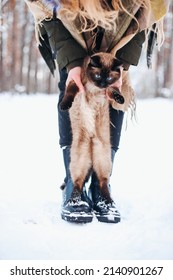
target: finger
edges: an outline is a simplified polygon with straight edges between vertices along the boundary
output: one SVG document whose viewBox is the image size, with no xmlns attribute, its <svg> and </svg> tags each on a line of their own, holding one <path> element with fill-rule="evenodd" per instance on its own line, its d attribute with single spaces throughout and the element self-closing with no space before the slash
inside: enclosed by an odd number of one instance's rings
<svg viewBox="0 0 173 280">
<path fill-rule="evenodd" d="M 77 79 L 67 78 L 66 83 L 66 88 L 68 86 L 71 81 L 75 81 L 74 82 L 78 87 L 80 92 L 84 92 L 84 89 L 83 85 L 79 79 Z"/>
<path fill-rule="evenodd" d="M 66 86 L 68 86 L 68 85 L 72 80 L 68 75 L 66 82 Z"/>
<path fill-rule="evenodd" d="M 76 78 L 75 81 L 75 82 L 78 87 L 80 92 L 84 92 L 84 88 L 83 84 L 82 84 L 80 79 Z"/>
</svg>

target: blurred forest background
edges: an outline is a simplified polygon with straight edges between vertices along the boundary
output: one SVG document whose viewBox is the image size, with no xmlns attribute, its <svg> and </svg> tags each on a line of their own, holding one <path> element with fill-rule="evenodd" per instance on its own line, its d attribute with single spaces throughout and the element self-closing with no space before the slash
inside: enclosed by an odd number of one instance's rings
<svg viewBox="0 0 173 280">
<path fill-rule="evenodd" d="M 34 23 L 33 18 L 24 1 L 16 0 L 1 0 L 0 7 L 0 92 L 4 92 L 31 93 L 35 93 L 39 92 L 48 94 L 53 93 L 57 93 L 58 73 L 54 78 L 50 73 L 37 48 L 35 37 Z M 158 52 L 156 47 L 153 57 L 153 64 L 152 69 L 147 69 L 145 49 L 142 55 L 139 67 L 131 67 L 130 73 L 133 77 L 133 85 L 138 97 L 160 97 L 173 98 L 173 1 L 171 1 L 169 12 L 166 17 L 164 23 L 165 40 L 159 52 Z"/>
</svg>

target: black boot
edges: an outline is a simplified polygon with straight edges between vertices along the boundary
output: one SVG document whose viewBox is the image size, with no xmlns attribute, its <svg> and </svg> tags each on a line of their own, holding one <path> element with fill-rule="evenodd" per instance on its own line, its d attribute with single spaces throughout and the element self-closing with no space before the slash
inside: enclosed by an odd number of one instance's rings
<svg viewBox="0 0 173 280">
<path fill-rule="evenodd" d="M 120 222 L 121 218 L 120 214 L 117 209 L 114 201 L 111 198 L 111 203 L 110 201 L 108 202 L 102 195 L 99 188 L 99 182 L 95 172 L 93 172 L 91 180 L 91 184 L 89 188 L 89 195 L 92 200 L 93 204 L 93 208 L 96 218 L 101 222 L 112 223 L 116 223 Z M 115 152 L 116 151 L 112 150 L 112 163 L 114 158 Z M 110 189 L 110 184 L 109 186 L 109 191 Z"/>
<path fill-rule="evenodd" d="M 66 172 L 66 176 L 64 180 L 64 184 L 60 187 L 63 191 L 63 199 L 61 215 L 62 219 L 63 219 L 70 222 L 82 223 L 86 223 L 91 222 L 93 218 L 92 207 L 92 203 L 88 196 L 87 195 L 86 190 L 84 185 L 84 187 L 82 193 L 73 190 L 73 183 L 71 178 L 69 169 L 70 159 L 70 146 L 68 146 L 63 149 L 63 155 L 65 168 Z"/>
</svg>

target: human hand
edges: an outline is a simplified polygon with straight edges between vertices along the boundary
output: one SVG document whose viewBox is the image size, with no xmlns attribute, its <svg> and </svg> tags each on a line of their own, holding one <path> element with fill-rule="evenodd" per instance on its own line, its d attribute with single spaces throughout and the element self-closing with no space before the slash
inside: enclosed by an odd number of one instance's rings
<svg viewBox="0 0 173 280">
<path fill-rule="evenodd" d="M 81 72 L 82 68 L 78 66 L 73 68 L 69 71 L 66 83 L 66 86 L 69 86 L 67 85 L 71 82 L 69 81 L 74 81 L 78 87 L 80 92 L 84 92 L 84 88 L 82 83 L 81 80 Z"/>
</svg>

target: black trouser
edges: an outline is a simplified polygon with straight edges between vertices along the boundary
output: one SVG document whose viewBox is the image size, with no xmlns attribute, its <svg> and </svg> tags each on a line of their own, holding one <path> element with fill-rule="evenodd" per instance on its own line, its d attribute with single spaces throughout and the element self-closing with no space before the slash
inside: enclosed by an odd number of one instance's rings
<svg viewBox="0 0 173 280">
<path fill-rule="evenodd" d="M 67 73 L 65 69 L 64 69 L 60 71 L 60 81 L 58 85 L 59 87 L 60 92 L 58 106 L 58 114 L 59 134 L 59 143 L 61 147 L 66 146 L 70 146 L 72 142 L 72 136 L 70 120 L 68 111 L 61 111 L 59 107 L 59 105 L 63 97 L 65 89 L 65 84 L 67 77 Z M 110 124 L 111 144 L 112 149 L 116 152 L 118 150 L 120 139 L 122 126 L 124 114 L 122 111 L 118 111 L 114 109 L 110 105 L 110 119 L 111 123 Z"/>
</svg>

